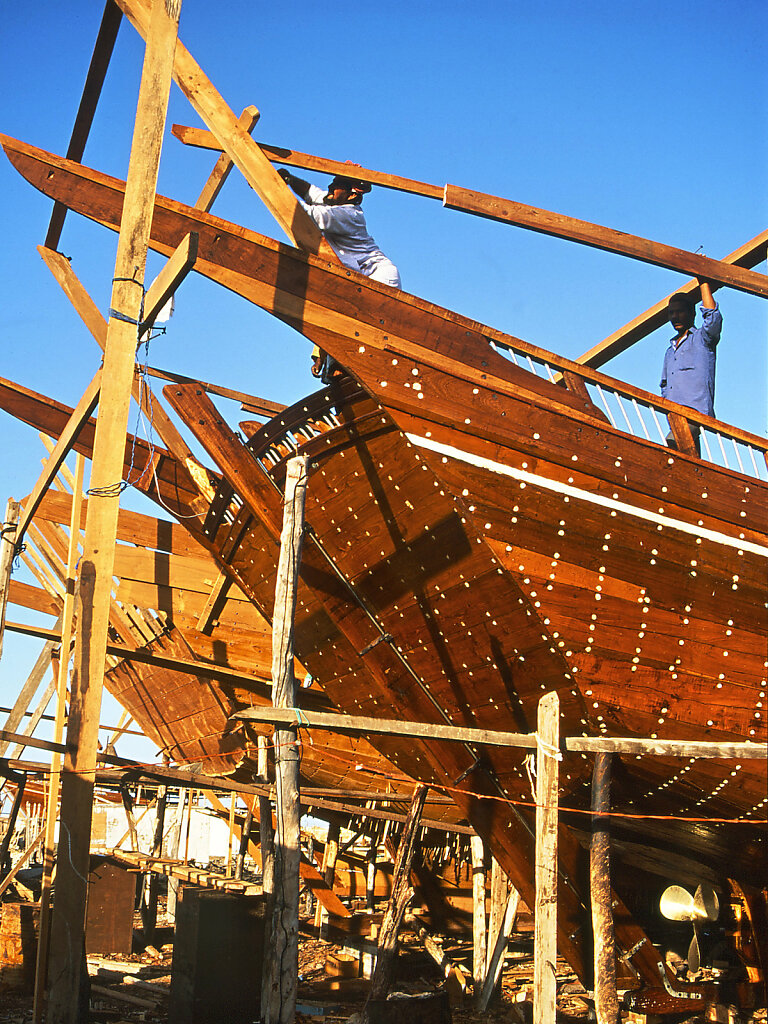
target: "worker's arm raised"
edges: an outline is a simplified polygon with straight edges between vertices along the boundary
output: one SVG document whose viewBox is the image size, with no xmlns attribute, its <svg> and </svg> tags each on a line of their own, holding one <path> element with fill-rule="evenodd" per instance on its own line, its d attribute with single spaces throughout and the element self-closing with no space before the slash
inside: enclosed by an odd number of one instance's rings
<svg viewBox="0 0 768 1024">
<path fill-rule="evenodd" d="M 298 197 L 306 201 L 307 200 L 310 186 L 308 182 L 291 174 L 286 168 L 281 168 L 277 171 L 280 176 Z"/>
</svg>

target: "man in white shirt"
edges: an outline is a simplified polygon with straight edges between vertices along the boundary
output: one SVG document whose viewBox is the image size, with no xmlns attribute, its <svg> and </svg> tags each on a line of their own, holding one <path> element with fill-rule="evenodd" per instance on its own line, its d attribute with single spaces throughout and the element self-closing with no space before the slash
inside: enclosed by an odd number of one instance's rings
<svg viewBox="0 0 768 1024">
<path fill-rule="evenodd" d="M 321 230 L 344 265 L 372 279 L 394 287 L 401 287 L 400 275 L 394 264 L 382 253 L 369 233 L 361 206 L 363 195 L 371 191 L 371 185 L 350 177 L 338 175 L 330 182 L 327 192 L 293 175 L 284 168 L 278 172 L 301 201 L 302 205 Z"/>
</svg>

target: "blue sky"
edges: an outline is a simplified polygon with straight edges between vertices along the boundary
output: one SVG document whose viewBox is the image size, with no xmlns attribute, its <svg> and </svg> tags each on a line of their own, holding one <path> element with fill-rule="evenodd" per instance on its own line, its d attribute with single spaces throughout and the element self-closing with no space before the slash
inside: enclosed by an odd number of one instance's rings
<svg viewBox="0 0 768 1024">
<path fill-rule="evenodd" d="M 253 103 L 262 111 L 255 138 L 441 185 L 449 181 L 720 258 L 766 228 L 766 11 L 761 0 L 682 2 L 493 2 L 479 6 L 458 2 L 319 7 L 299 0 L 288 6 L 184 0 L 179 35 L 233 109 Z M 569 243 L 442 209 L 435 201 L 375 189 L 364 201 L 369 228 L 383 250 L 398 264 L 406 290 L 564 355 L 575 357 L 684 282 L 683 276 Z M 0 157 L 2 375 L 73 405 L 98 366 L 98 350 L 35 251 L 45 234 L 51 206 Z M 308 372 L 308 343 L 257 309 L 193 274 L 182 287 L 167 334 L 152 344 L 151 363 L 276 400 L 292 402 L 314 387 Z M 29 2 L 4 11 L 0 92 L 4 96 L 0 131 L 64 154 L 101 15 L 101 1 Z M 766 300 L 726 290 L 719 292 L 725 323 L 719 358 L 716 409 L 721 418 L 762 434 L 766 429 Z M 124 178 L 144 47 L 133 28 L 124 22 L 83 162 Z M 60 245 L 99 305 L 107 310 L 116 236 L 70 215 Z M 1 413 L 0 500 L 26 495 L 36 479 L 42 448 L 34 432 Z M 215 158 L 209 153 L 187 149 L 167 134 L 158 190 L 182 201 L 194 202 Z M 669 331 L 660 330 L 604 370 L 655 392 Z M 283 240 L 282 235 L 253 193 L 234 171 L 213 212 Z M 0 704 L 10 704 L 34 659 L 35 646 L 8 637 L 0 672 Z M 168 122 L 200 123 L 174 85 Z M 150 258 L 150 277 L 161 264 Z"/>
</svg>

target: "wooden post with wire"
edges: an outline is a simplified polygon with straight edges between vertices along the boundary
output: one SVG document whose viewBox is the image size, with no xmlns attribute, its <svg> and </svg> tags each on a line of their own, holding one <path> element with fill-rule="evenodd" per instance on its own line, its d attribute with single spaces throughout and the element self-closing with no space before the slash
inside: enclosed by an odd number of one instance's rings
<svg viewBox="0 0 768 1024">
<path fill-rule="evenodd" d="M 298 979 L 298 926 L 300 843 L 299 758 L 296 727 L 275 729 L 276 825 L 272 961 L 274 965 L 271 981 L 267 1024 L 290 1024 L 294 1020 Z M 296 682 L 294 674 L 293 628 L 304 527 L 304 509 L 307 481 L 308 458 L 297 455 L 287 463 L 283 522 L 272 628 L 273 632 L 272 666 L 273 684 L 273 703 L 277 706 L 293 708 L 296 701 Z"/>
<path fill-rule="evenodd" d="M 68 674 L 75 602 L 76 580 L 75 576 L 81 535 L 79 528 L 83 497 L 84 457 L 77 453 L 70 520 L 70 532 L 68 549 L 66 589 L 62 613 L 61 646 L 56 673 L 57 691 L 53 743 L 60 744 L 63 733 L 66 707 Z M 37 954 L 33 1009 L 33 1024 L 40 1024 L 43 1018 L 43 996 L 46 983 L 51 907 L 50 901 L 53 879 L 55 829 L 58 810 L 62 759 L 60 754 L 53 752 L 47 799 L 40 906 L 39 937 Z"/>
<path fill-rule="evenodd" d="M 536 798 L 535 905 L 534 960 L 534 1024 L 555 1024 L 556 1007 L 558 835 L 558 777 L 559 743 L 559 698 L 556 691 L 543 695 L 538 706 L 536 767 L 537 773 Z"/>
<path fill-rule="evenodd" d="M 90 484 L 91 501 L 88 506 L 78 605 L 78 633 L 62 787 L 60 848 L 67 852 L 59 858 L 52 925 L 49 970 L 50 985 L 47 1018 L 49 1024 L 76 1024 L 88 1012 L 83 973 L 85 925 L 93 796 L 118 514 L 128 416 L 144 290 L 144 273 L 182 0 L 154 0 L 141 80 L 115 266 L 110 306 L 117 313 L 109 318 Z"/>
</svg>

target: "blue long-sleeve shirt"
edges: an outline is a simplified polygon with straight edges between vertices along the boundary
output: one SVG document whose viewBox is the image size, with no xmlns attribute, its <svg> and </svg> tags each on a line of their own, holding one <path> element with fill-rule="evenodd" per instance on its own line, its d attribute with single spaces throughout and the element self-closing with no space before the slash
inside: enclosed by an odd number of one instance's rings
<svg viewBox="0 0 768 1024">
<path fill-rule="evenodd" d="M 661 382 L 661 396 L 710 416 L 714 416 L 714 401 L 716 358 L 716 348 L 719 341 L 722 325 L 722 316 L 717 305 L 713 310 L 702 306 L 702 327 L 692 327 L 677 347 L 673 338 L 665 354 Z"/>
</svg>

